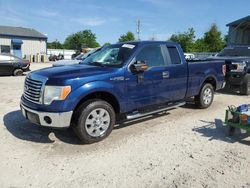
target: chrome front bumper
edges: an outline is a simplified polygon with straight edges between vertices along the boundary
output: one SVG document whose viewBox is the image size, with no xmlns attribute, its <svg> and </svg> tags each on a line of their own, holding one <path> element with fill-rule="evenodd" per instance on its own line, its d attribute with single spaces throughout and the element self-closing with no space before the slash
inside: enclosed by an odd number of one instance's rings
<svg viewBox="0 0 250 188">
<path fill-rule="evenodd" d="M 56 113 L 52 112 L 46 112 L 36 111 L 29 108 L 25 106 L 21 103 L 20 106 L 23 116 L 31 122 L 35 124 L 37 124 L 43 126 L 59 128 L 66 128 L 70 126 L 71 119 L 73 112 L 74 111 Z"/>
</svg>

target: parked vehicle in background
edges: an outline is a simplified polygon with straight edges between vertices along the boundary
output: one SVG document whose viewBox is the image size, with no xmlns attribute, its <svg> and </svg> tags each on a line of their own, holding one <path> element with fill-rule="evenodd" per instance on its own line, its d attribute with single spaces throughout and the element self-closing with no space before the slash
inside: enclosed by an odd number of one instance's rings
<svg viewBox="0 0 250 188">
<path fill-rule="evenodd" d="M 25 60 L 10 54 L 0 54 L 0 75 L 6 75 L 4 76 L 10 75 L 19 76 L 23 74 L 23 72 L 29 71 L 30 63 L 29 61 Z"/>
<path fill-rule="evenodd" d="M 56 55 L 52 55 L 52 53 L 49 57 L 49 61 L 54 61 L 63 60 L 64 59 L 64 55 L 62 54 Z"/>
<path fill-rule="evenodd" d="M 91 55 L 96 52 L 100 50 L 102 48 L 97 48 L 92 50 L 91 50 L 88 52 L 84 54 L 85 53 L 82 53 L 75 57 L 74 59 L 70 60 L 61 60 L 57 61 L 51 65 L 54 67 L 61 66 L 69 65 L 78 64 Z"/>
<path fill-rule="evenodd" d="M 195 59 L 195 55 L 191 53 L 184 53 L 185 58 L 186 60 L 190 60 Z"/>
<path fill-rule="evenodd" d="M 224 85 L 224 72 L 225 68 L 224 61 L 203 61 L 192 63 L 187 63 L 181 48 L 177 43 L 168 42 L 146 41 L 140 41 L 136 42 L 118 43 L 103 48 L 99 51 L 90 56 L 78 65 L 64 66 L 38 70 L 28 74 L 25 81 L 24 92 L 21 98 L 21 107 L 23 115 L 32 122 L 44 126 L 63 128 L 72 126 L 75 132 L 84 143 L 92 143 L 102 140 L 110 134 L 115 124 L 117 119 L 129 120 L 145 116 L 167 110 L 174 107 L 184 105 L 187 98 L 194 97 L 196 105 L 200 108 L 207 108 L 212 104 L 214 96 L 214 91 L 221 89 Z"/>
<path fill-rule="evenodd" d="M 233 90 L 239 90 L 241 94 L 248 95 L 250 95 L 250 46 L 229 46 L 224 49 L 219 53 L 215 56 L 208 59 L 212 59 L 225 60 L 227 67 L 226 82 L 228 87 Z"/>
</svg>

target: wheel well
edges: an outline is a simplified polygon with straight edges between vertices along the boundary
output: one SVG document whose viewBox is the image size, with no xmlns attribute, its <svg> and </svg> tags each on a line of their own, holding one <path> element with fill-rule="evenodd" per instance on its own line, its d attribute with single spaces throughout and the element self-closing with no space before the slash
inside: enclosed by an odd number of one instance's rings
<svg viewBox="0 0 250 188">
<path fill-rule="evenodd" d="M 213 87 L 215 92 L 217 85 L 216 86 L 216 81 L 213 77 L 209 77 L 207 78 L 206 79 L 203 84 L 208 83 L 210 83 Z"/>
<path fill-rule="evenodd" d="M 107 92 L 95 92 L 90 94 L 89 94 L 82 99 L 81 100 L 77 105 L 75 109 L 76 109 L 83 103 L 88 100 L 93 99 L 101 99 L 109 103 L 114 109 L 115 113 L 117 113 L 117 115 L 120 111 L 120 106 L 118 101 L 115 96 Z"/>
</svg>

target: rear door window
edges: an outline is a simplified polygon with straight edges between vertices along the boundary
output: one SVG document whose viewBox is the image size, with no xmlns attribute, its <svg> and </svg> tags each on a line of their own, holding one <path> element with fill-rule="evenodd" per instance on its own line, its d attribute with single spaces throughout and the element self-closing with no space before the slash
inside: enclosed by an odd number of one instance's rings
<svg viewBox="0 0 250 188">
<path fill-rule="evenodd" d="M 169 64 L 180 64 L 182 63 L 181 60 L 179 53 L 176 47 L 172 46 L 167 46 L 168 51 L 170 58 L 171 63 Z"/>
</svg>

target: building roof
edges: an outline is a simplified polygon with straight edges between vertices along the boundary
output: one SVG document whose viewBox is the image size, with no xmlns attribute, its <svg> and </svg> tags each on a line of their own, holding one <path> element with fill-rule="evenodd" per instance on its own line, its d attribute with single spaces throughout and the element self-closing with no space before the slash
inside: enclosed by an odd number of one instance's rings
<svg viewBox="0 0 250 188">
<path fill-rule="evenodd" d="M 44 39 L 48 39 L 46 38 L 48 37 L 43 34 L 31 28 L 16 27 L 6 26 L 0 26 L 0 36 L 5 36 L 18 37 L 33 38 Z"/>
<path fill-rule="evenodd" d="M 243 18 L 237 20 L 227 24 L 226 26 L 236 26 L 240 24 L 242 24 L 246 22 L 250 22 L 250 15 L 248 16 L 247 16 Z"/>
</svg>

